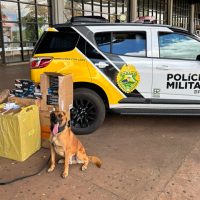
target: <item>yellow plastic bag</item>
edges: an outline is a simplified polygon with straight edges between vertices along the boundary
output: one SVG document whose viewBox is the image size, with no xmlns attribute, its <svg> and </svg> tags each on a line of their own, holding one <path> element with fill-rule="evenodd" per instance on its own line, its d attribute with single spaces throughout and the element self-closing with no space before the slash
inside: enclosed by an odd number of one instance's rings
<svg viewBox="0 0 200 200">
<path fill-rule="evenodd" d="M 41 133 L 39 115 L 39 110 L 37 106 L 36 105 L 32 105 L 21 109 L 23 110 L 18 113 L 14 114 L 9 114 L 1 115 L 0 113 L 0 156 L 7 158 L 12 159 L 19 161 L 23 161 L 26 159 L 38 150 L 40 149 L 41 145 Z M 1 104 L 0 107 L 2 106 Z"/>
</svg>

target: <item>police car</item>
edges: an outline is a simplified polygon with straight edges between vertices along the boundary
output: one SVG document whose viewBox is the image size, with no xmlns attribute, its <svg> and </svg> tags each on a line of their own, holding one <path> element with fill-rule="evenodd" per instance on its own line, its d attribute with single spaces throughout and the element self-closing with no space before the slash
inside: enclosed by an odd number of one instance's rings
<svg viewBox="0 0 200 200">
<path fill-rule="evenodd" d="M 200 40 L 197 36 L 190 34 L 185 30 L 170 26 L 151 24 L 125 23 L 107 23 L 98 18 L 91 18 L 88 22 L 75 20 L 71 23 L 60 24 L 55 26 L 44 33 L 35 47 L 31 64 L 31 78 L 36 82 L 40 82 L 40 74 L 47 72 L 56 72 L 64 74 L 72 73 L 74 82 L 74 107 L 72 113 L 72 126 L 75 133 L 84 134 L 92 132 L 98 128 L 104 121 L 106 110 L 110 109 L 123 114 L 143 114 L 176 115 L 200 115 Z"/>
</svg>

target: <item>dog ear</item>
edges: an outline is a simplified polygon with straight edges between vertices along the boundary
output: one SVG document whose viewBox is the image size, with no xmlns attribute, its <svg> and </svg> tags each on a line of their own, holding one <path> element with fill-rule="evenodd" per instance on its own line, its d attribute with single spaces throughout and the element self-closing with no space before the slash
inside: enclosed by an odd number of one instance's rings
<svg viewBox="0 0 200 200">
<path fill-rule="evenodd" d="M 50 113 L 50 118 L 53 117 L 55 117 L 55 113 L 56 112 L 52 111 Z"/>
<path fill-rule="evenodd" d="M 50 114 L 50 120 L 51 124 L 55 122 L 56 118 L 55 112 L 53 110 Z"/>
</svg>

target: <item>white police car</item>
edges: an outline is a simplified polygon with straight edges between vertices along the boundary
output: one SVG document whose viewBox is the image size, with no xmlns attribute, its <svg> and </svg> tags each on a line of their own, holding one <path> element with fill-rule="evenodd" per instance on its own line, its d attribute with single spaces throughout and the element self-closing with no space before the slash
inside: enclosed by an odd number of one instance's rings
<svg viewBox="0 0 200 200">
<path fill-rule="evenodd" d="M 56 72 L 65 74 L 72 73 L 74 82 L 74 108 L 72 114 L 72 126 L 77 133 L 88 133 L 94 131 L 104 120 L 106 109 L 110 109 L 117 112 L 125 114 L 143 114 L 200 115 L 200 39 L 196 36 L 182 29 L 170 26 L 151 24 L 127 23 L 117 23 L 113 24 L 104 22 L 99 22 L 94 19 L 86 20 L 81 22 L 77 20 L 71 23 L 59 24 L 43 34 L 36 46 L 33 54 L 31 76 L 35 82 L 39 82 L 40 74 L 47 72 Z"/>
</svg>

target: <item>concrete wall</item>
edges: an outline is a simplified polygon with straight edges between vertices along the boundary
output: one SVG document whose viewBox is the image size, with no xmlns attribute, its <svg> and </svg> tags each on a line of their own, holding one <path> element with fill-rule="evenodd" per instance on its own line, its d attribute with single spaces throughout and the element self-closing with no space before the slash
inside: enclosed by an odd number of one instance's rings
<svg viewBox="0 0 200 200">
<path fill-rule="evenodd" d="M 168 0 L 168 24 L 171 25 L 172 25 L 172 20 L 173 6 L 173 0 Z"/>
<path fill-rule="evenodd" d="M 138 16 L 137 11 L 137 0 L 130 0 L 130 22 L 134 21 Z"/>
<path fill-rule="evenodd" d="M 189 27 L 190 30 L 188 30 L 192 33 L 194 33 L 195 29 L 194 23 L 195 9 L 195 5 L 193 4 L 191 4 L 190 9 L 190 23 L 189 21 L 190 25 L 190 29 Z"/>
</svg>

